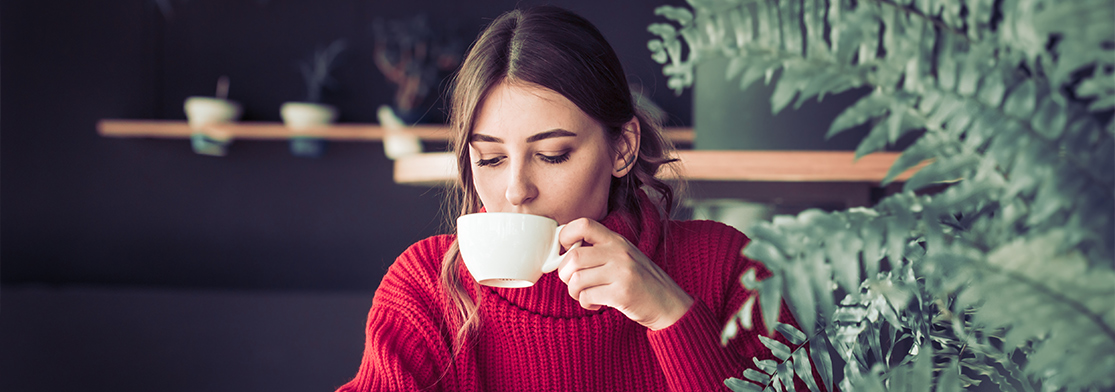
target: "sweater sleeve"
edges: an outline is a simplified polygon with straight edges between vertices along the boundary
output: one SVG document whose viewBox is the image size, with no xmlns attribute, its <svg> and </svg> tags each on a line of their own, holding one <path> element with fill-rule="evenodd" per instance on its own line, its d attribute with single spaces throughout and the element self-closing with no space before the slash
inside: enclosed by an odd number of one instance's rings
<svg viewBox="0 0 1115 392">
<path fill-rule="evenodd" d="M 703 272 L 684 274 L 678 282 L 688 288 L 695 301 L 689 311 L 672 326 L 656 331 L 646 332 L 671 391 L 729 391 L 723 382 L 729 378 L 742 378 L 746 368 L 756 368 L 753 358 L 759 360 L 776 359 L 759 338 L 760 334 L 790 345 L 787 339 L 778 333 L 767 335 L 763 324 L 757 293 L 742 286 L 738 278 L 744 271 L 754 268 L 760 280 L 771 275 L 761 263 L 743 257 L 740 251 L 747 242 L 746 236 L 725 227 L 724 231 L 714 229 L 702 232 L 698 237 L 703 244 L 718 243 L 728 245 L 712 253 L 721 253 L 721 258 L 706 252 L 708 246 L 702 246 L 702 251 L 689 253 L 697 256 L 689 261 L 707 267 L 690 270 Z M 752 312 L 753 329 L 740 329 L 736 336 L 725 345 L 721 345 L 721 333 L 727 323 L 746 301 L 754 297 L 755 303 Z M 784 302 L 780 308 L 779 320 L 790 325 L 799 326 Z M 808 391 L 808 387 L 800 378 L 794 376 L 795 390 Z"/>
<path fill-rule="evenodd" d="M 753 309 L 753 319 L 758 320 L 752 330 L 740 330 L 727 346 L 722 346 L 720 342 L 721 332 L 731 314 L 717 315 L 703 302 L 697 299 L 687 313 L 672 326 L 656 331 L 648 331 L 648 338 L 664 373 L 671 391 L 728 391 L 723 381 L 733 377 L 742 379 L 745 368 L 755 368 L 752 358 L 760 360 L 776 359 L 771 352 L 759 339 L 760 334 L 766 335 L 758 305 Z M 781 322 L 798 326 L 784 302 L 779 317 Z M 808 391 L 808 386 L 796 374 L 794 378 L 795 390 Z M 738 309 L 746 298 L 755 294 L 742 290 L 742 286 L 736 296 L 744 296 L 743 300 L 730 302 L 739 304 L 734 309 Z M 775 333 L 773 337 L 784 344 L 792 346 L 781 334 Z"/>
<path fill-rule="evenodd" d="M 720 324 L 706 304 L 697 298 L 687 313 L 673 325 L 657 331 L 648 331 L 648 336 L 660 366 L 664 373 L 671 391 L 701 391 L 722 390 L 724 377 L 732 373 L 742 358 L 738 354 L 725 349 L 720 345 L 719 338 Z"/>
<path fill-rule="evenodd" d="M 413 246 L 400 256 L 388 271 L 376 292 L 367 320 L 365 348 L 361 364 L 354 379 L 339 388 L 337 392 L 440 390 L 444 387 L 438 382 L 446 375 L 448 362 L 448 351 L 437 326 L 441 325 L 439 312 L 432 292 L 422 289 L 437 286 L 431 285 L 427 258 L 436 255 L 436 247 L 426 241 Z"/>
</svg>

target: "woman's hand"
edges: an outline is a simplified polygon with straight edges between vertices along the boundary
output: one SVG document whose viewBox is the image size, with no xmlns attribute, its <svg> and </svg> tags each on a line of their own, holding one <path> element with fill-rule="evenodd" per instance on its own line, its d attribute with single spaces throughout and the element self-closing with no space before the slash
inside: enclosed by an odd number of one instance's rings
<svg viewBox="0 0 1115 392">
<path fill-rule="evenodd" d="M 684 315 L 693 304 L 693 299 L 665 273 L 636 247 L 623 237 L 595 221 L 583 217 L 567 224 L 560 234 L 560 242 L 567 249 L 580 240 L 584 245 L 571 251 L 557 270 L 561 280 L 567 284 L 570 296 L 579 302 L 584 309 L 594 310 L 606 305 L 619 310 L 630 319 L 653 330 L 659 330 L 672 325 Z"/>
</svg>

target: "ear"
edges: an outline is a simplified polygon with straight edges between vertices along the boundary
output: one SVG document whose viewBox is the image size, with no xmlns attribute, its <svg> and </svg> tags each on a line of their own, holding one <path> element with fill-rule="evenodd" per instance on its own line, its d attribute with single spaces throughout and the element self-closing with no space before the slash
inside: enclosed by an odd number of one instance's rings
<svg viewBox="0 0 1115 392">
<path fill-rule="evenodd" d="M 617 146 L 614 166 L 613 177 L 621 178 L 628 174 L 633 169 L 638 158 L 639 145 L 641 138 L 641 131 L 638 117 L 634 117 L 622 126 L 623 132 Z"/>
</svg>

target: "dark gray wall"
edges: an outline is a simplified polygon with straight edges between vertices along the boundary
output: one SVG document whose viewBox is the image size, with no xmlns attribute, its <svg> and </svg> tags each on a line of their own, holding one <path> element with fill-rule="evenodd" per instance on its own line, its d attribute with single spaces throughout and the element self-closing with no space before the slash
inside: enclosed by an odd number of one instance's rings
<svg viewBox="0 0 1115 392">
<path fill-rule="evenodd" d="M 165 0 L 174 10 L 169 17 L 161 13 L 156 0 L 57 2 L 7 0 L 2 3 L 2 110 L 0 244 L 0 283 L 31 283 L 271 289 L 372 290 L 391 261 L 410 244 L 443 229 L 440 190 L 396 185 L 391 181 L 392 163 L 384 157 L 380 143 L 331 143 L 324 158 L 307 159 L 291 157 L 284 142 L 239 141 L 224 159 L 195 155 L 185 140 L 129 140 L 98 137 L 94 125 L 102 118 L 183 119 L 182 102 L 189 95 L 212 95 L 219 75 L 231 77 L 230 97 L 245 105 L 245 120 L 277 121 L 280 103 L 304 98 L 304 86 L 296 65 L 318 47 L 344 37 L 350 44 L 334 72 L 340 88 L 325 94 L 324 100 L 339 107 L 343 122 L 374 122 L 375 107 L 390 102 L 394 91 L 371 62 L 373 19 L 401 19 L 425 12 L 438 28 L 457 32 L 467 44 L 492 17 L 518 4 L 529 5 L 535 1 L 395 1 Z M 664 86 L 659 65 L 652 61 L 646 47 L 656 1 L 625 2 L 553 1 L 579 12 L 597 24 L 618 51 L 633 81 L 646 85 L 679 126 L 689 123 L 689 96 L 676 97 Z M 438 117 L 441 105 L 435 104 L 430 117 Z"/>
<path fill-rule="evenodd" d="M 442 230 L 440 190 L 394 185 L 391 166 L 378 143 L 331 143 L 322 159 L 294 158 L 283 142 L 235 141 L 224 159 L 195 155 L 186 140 L 129 140 L 98 137 L 94 124 L 104 118 L 183 119 L 182 100 L 189 95 L 210 95 L 220 74 L 231 78 L 230 97 L 246 105 L 245 120 L 278 121 L 278 105 L 304 96 L 296 64 L 319 46 L 343 37 L 351 44 L 334 74 L 341 87 L 323 98 L 341 109 L 341 122 L 374 122 L 374 108 L 391 100 L 393 90 L 371 63 L 371 23 L 374 18 L 407 18 L 424 11 L 439 26 L 455 27 L 470 42 L 484 23 L 507 9 L 537 1 L 431 1 L 159 0 L 174 7 L 171 19 L 160 14 L 157 0 L 97 0 L 68 2 L 4 0 L 0 3 L 0 296 L 0 390 L 5 391 L 242 391 L 247 390 L 290 391 L 331 390 L 354 375 L 363 349 L 363 322 L 374 290 L 391 261 L 411 243 Z M 573 0 L 552 2 L 576 10 L 596 23 L 617 49 L 633 81 L 645 84 L 678 125 L 689 125 L 689 95 L 672 96 L 645 47 L 654 7 L 665 1 L 611 2 Z"/>
<path fill-rule="evenodd" d="M 866 89 L 855 89 L 838 94 L 829 94 L 820 101 L 814 98 L 805 101 L 795 110 L 793 102 L 778 113 L 773 113 L 770 100 L 781 73 L 774 73 L 769 85 L 761 78 L 742 90 L 739 75 L 731 80 L 725 79 L 729 60 L 717 55 L 706 56 L 697 67 L 693 89 L 693 124 L 698 130 L 694 148 L 699 149 L 726 150 L 854 150 L 870 128 L 866 126 L 860 126 L 837 135 L 829 139 L 825 138 L 829 126 L 842 111 L 868 92 Z"/>
</svg>

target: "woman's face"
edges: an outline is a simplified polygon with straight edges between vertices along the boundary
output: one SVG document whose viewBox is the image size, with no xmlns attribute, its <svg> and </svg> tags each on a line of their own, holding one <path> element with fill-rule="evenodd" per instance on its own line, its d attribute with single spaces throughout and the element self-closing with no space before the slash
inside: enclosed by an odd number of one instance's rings
<svg viewBox="0 0 1115 392">
<path fill-rule="evenodd" d="M 500 83 L 494 87 L 480 104 L 469 144 L 473 183 L 486 210 L 490 212 L 515 212 L 546 216 L 564 224 L 581 217 L 601 220 L 607 213 L 610 181 L 616 168 L 617 157 L 613 153 L 602 126 L 562 95 L 536 85 Z"/>
</svg>

